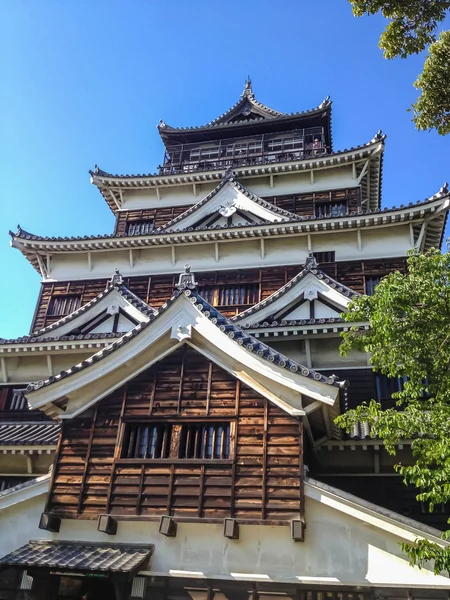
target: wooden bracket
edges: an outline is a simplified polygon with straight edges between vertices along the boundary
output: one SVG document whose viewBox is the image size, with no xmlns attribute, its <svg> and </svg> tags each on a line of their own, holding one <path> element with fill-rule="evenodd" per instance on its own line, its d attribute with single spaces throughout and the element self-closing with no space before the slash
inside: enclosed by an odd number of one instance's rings
<svg viewBox="0 0 450 600">
<path fill-rule="evenodd" d="M 175 537 L 177 530 L 177 524 L 171 516 L 162 516 L 160 522 L 159 529 L 159 533 L 160 533 L 168 537 Z"/>
<path fill-rule="evenodd" d="M 49 513 L 43 512 L 41 516 L 39 524 L 39 528 L 47 531 L 56 533 L 59 532 L 61 523 L 61 518 L 56 516 Z"/>
<path fill-rule="evenodd" d="M 109 535 L 116 535 L 118 526 L 117 522 L 111 515 L 107 514 L 103 514 L 98 517 L 98 521 L 97 530 L 101 532 L 105 533 Z"/>
<path fill-rule="evenodd" d="M 230 518 L 226 518 L 224 521 L 224 528 L 223 535 L 228 538 L 231 539 L 239 539 L 239 526 L 238 522 L 234 519 Z"/>
<path fill-rule="evenodd" d="M 292 520 L 291 523 L 291 536 L 294 541 L 303 542 L 304 540 L 304 535 L 305 523 L 301 520 Z"/>
</svg>

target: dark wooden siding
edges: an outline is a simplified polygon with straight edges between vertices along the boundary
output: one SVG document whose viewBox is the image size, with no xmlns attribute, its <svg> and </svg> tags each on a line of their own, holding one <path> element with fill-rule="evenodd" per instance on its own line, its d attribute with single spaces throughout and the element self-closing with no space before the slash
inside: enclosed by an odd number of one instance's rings
<svg viewBox="0 0 450 600">
<path fill-rule="evenodd" d="M 360 199 L 360 188 L 350 188 L 344 189 L 289 195 L 266 197 L 264 199 L 287 211 L 291 212 L 300 216 L 309 217 L 315 215 L 315 207 L 316 203 L 331 202 L 347 202 L 347 212 L 349 213 L 357 211 L 361 204 Z"/>
<path fill-rule="evenodd" d="M 117 213 L 115 232 L 116 235 L 123 236 L 127 235 L 127 227 L 129 223 L 145 220 L 153 220 L 155 228 L 161 227 L 187 210 L 192 205 L 188 205 L 140 210 L 126 211 Z"/>
<path fill-rule="evenodd" d="M 314 215 L 315 202 L 331 201 L 329 202 L 347 202 L 348 212 L 354 212 L 360 207 L 360 189 L 356 187 L 352 188 L 311 193 L 265 197 L 264 199 L 283 209 L 298 215 L 305 216 L 310 216 Z M 126 235 L 128 223 L 145 220 L 153 220 L 155 228 L 161 227 L 190 208 L 192 204 L 187 205 L 138 210 L 122 211 L 117 213 L 115 232 L 116 235 L 122 236 Z"/>
<path fill-rule="evenodd" d="M 78 418 L 64 422 L 60 447 L 56 457 L 54 481 L 49 495 L 48 510 L 69 517 L 95 518 L 99 513 L 110 512 L 116 515 L 154 518 L 166 514 L 197 519 L 220 519 L 231 516 L 244 520 L 277 522 L 298 518 L 302 513 L 302 422 L 288 415 L 232 376 L 191 349 L 180 349 L 146 371 Z M 127 423 L 166 420 L 180 424 L 194 420 L 232 422 L 231 459 L 121 459 L 121 447 Z"/>
<path fill-rule="evenodd" d="M 237 284 L 248 285 L 256 284 L 258 288 L 257 293 L 257 301 L 265 299 L 285 284 L 301 270 L 302 264 L 286 267 L 273 267 L 258 269 L 247 269 L 213 272 L 196 272 L 196 278 L 199 284 L 199 293 L 205 288 L 209 289 L 213 286 L 223 287 Z M 365 277 L 382 276 L 395 270 L 406 271 L 406 259 L 400 258 L 375 260 L 323 263 L 319 267 L 329 275 L 344 284 L 361 293 L 365 292 Z M 47 283 L 42 285 L 32 330 L 35 331 L 58 320 L 62 316 L 53 316 L 49 314 L 49 307 L 52 298 L 59 295 L 79 295 L 82 306 L 94 298 L 105 289 L 107 279 L 69 282 Z M 157 309 L 172 295 L 178 275 L 159 275 L 157 276 L 135 277 L 125 278 L 125 285 L 142 299 Z M 248 308 L 248 304 L 236 305 L 230 304 L 226 306 L 217 306 L 225 316 L 231 316 Z"/>
</svg>

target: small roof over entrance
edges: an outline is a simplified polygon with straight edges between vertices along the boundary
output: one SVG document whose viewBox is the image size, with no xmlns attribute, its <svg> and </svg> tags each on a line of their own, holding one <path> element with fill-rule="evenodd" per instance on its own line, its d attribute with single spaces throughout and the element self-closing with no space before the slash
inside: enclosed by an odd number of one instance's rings
<svg viewBox="0 0 450 600">
<path fill-rule="evenodd" d="M 81 542 L 38 540 L 32 540 L 25 545 L 0 559 L 0 567 L 5 566 L 32 569 L 36 568 L 68 571 L 74 573 L 118 573 L 135 574 L 142 568 L 147 566 L 146 563 L 154 551 L 154 545 L 116 544 L 104 544 Z"/>
</svg>

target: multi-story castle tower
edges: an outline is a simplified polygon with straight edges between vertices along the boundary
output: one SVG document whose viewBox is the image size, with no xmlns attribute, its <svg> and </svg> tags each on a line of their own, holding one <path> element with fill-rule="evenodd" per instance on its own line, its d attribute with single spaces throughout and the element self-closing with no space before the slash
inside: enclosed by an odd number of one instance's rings
<svg viewBox="0 0 450 600">
<path fill-rule="evenodd" d="M 0 494 L 0 527 L 4 507 L 14 533 L 0 542 L 6 574 L 2 586 L 32 588 L 36 598 L 75 597 L 91 587 L 101 598 L 174 597 L 294 596 L 314 600 L 332 597 L 406 596 L 406 589 L 446 589 L 446 580 L 409 567 L 397 544 L 420 536 L 438 540 L 439 532 L 428 525 L 444 526 L 446 514 L 427 515 L 392 470 L 393 460 L 362 423 L 347 437 L 333 422 L 339 413 L 373 397 L 387 403 L 402 383 L 373 373 L 366 355 L 339 356 L 340 333 L 347 326 L 340 317 L 355 294 L 372 294 L 381 277 L 394 270 L 405 270 L 408 249 L 422 250 L 441 245 L 450 196 L 446 186 L 428 199 L 413 204 L 399 197 L 400 207 L 381 208 L 382 163 L 385 137 L 379 132 L 364 145 L 341 151 L 333 150 L 330 99 L 325 100 L 314 110 L 284 115 L 258 102 L 248 80 L 238 103 L 218 118 L 201 127 L 173 128 L 162 121 L 158 127 L 165 149 L 163 162 L 155 175 L 114 175 L 96 167 L 90 177 L 117 218 L 112 235 L 74 238 L 47 238 L 19 229 L 11 240 L 43 277 L 30 335 L 0 342 L 2 385 L 0 435 L 0 478 L 9 489 Z M 33 469 L 25 436 L 34 431 L 33 447 L 52 454 L 62 424 L 51 475 L 33 479 L 49 467 L 41 458 Z M 411 460 L 408 440 L 397 450 L 402 461 Z M 12 451 L 22 456 L 12 473 L 22 479 L 11 480 Z"/>
</svg>

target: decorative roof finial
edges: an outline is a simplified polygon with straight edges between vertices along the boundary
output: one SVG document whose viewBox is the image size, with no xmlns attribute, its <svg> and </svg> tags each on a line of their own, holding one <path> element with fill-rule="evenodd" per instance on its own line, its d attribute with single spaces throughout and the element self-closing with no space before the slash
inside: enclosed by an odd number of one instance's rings
<svg viewBox="0 0 450 600">
<path fill-rule="evenodd" d="M 118 287 L 122 285 L 123 283 L 123 278 L 121 274 L 120 273 L 118 268 L 115 268 L 115 273 L 112 277 L 108 285 L 112 285 L 114 287 Z"/>
<path fill-rule="evenodd" d="M 448 182 L 445 182 L 441 188 L 440 190 L 440 194 L 447 194 L 449 191 L 449 186 Z"/>
<path fill-rule="evenodd" d="M 307 257 L 305 261 L 305 269 L 309 270 L 316 269 L 318 265 L 317 261 L 313 253 L 314 252 L 309 252 Z"/>
<path fill-rule="evenodd" d="M 254 98 L 254 94 L 252 88 L 252 83 L 250 77 L 249 75 L 246 80 L 245 83 L 244 89 L 241 95 L 241 98 L 248 98 L 252 99 Z"/>
<path fill-rule="evenodd" d="M 236 175 L 236 174 L 231 167 L 228 167 L 224 172 L 223 176 L 223 180 L 226 181 L 230 181 L 235 179 Z"/>
<path fill-rule="evenodd" d="M 175 286 L 178 290 L 182 292 L 188 289 L 192 290 L 196 288 L 197 284 L 195 280 L 195 276 L 190 270 L 190 265 L 186 264 L 184 272 L 180 274 L 178 282 Z"/>
</svg>

